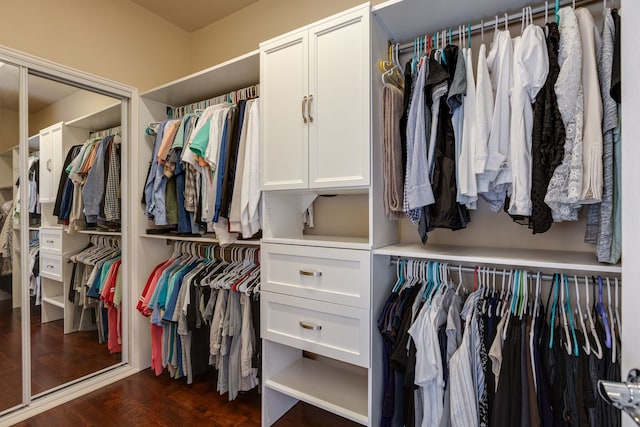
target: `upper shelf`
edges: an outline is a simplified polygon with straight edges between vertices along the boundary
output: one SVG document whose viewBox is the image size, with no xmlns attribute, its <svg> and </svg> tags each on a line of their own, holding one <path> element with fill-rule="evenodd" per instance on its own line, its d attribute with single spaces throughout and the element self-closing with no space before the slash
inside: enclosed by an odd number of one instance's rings
<svg viewBox="0 0 640 427">
<path fill-rule="evenodd" d="M 259 51 L 255 50 L 246 54 L 215 66 L 166 84 L 141 94 L 141 97 L 157 101 L 175 107 L 184 105 L 204 100 L 258 83 L 259 79 Z"/>
<path fill-rule="evenodd" d="M 404 42 L 411 41 L 416 37 L 442 30 L 468 24 L 478 24 L 483 17 L 485 21 L 494 19 L 496 14 L 501 18 L 506 12 L 512 13 L 520 11 L 522 7 L 532 4 L 531 0 L 484 0 L 480 1 L 458 0 L 436 1 L 412 0 L 390 0 L 371 8 L 374 14 L 385 29 L 392 40 L 398 42 Z M 551 8 L 553 2 L 549 2 Z"/>
<path fill-rule="evenodd" d="M 375 250 L 373 254 L 456 262 L 477 265 L 488 265 L 555 270 L 559 272 L 566 271 L 579 271 L 586 272 L 620 274 L 622 270 L 620 265 L 614 265 L 598 263 L 593 253 L 583 252 L 569 252 L 559 251 L 501 248 L 484 248 L 440 245 L 396 244 Z"/>
<path fill-rule="evenodd" d="M 98 111 L 75 119 L 66 123 L 66 125 L 90 130 L 91 131 L 99 131 L 121 125 L 121 102 L 117 102 Z"/>
</svg>

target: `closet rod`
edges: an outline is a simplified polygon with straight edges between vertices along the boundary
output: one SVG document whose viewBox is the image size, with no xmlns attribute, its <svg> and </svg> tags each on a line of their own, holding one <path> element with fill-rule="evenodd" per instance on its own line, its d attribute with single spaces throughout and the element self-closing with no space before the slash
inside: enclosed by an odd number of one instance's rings
<svg viewBox="0 0 640 427">
<path fill-rule="evenodd" d="M 182 116 L 187 113 L 192 113 L 199 109 L 203 109 L 213 105 L 219 104 L 228 100 L 228 98 L 232 98 L 241 93 L 246 94 L 246 97 L 239 98 L 238 100 L 246 100 L 259 97 L 260 85 L 258 82 L 257 84 L 218 95 L 211 98 L 177 107 L 167 107 L 167 112 L 170 118 L 177 118 Z"/>
<path fill-rule="evenodd" d="M 114 135 L 120 134 L 121 130 L 121 125 L 117 126 L 99 131 L 96 131 L 90 132 L 90 138 L 105 137 L 105 136 Z"/>
<path fill-rule="evenodd" d="M 505 23 L 504 13 L 502 18 L 495 19 L 470 26 L 471 35 L 478 32 L 484 28 L 494 27 L 496 24 Z M 545 4 L 531 9 L 535 19 L 536 18 L 542 15 L 543 17 L 545 10 Z M 520 21 L 524 15 L 521 11 L 507 16 L 506 20 L 509 22 Z M 576 6 L 584 6 L 596 3 L 601 3 L 601 0 L 575 0 Z M 414 40 L 404 43 L 399 46 L 399 50 L 401 51 L 413 50 L 414 44 Z M 549 1 L 549 17 L 554 19 L 554 11 L 555 7 L 553 1 Z M 560 0 L 560 7 L 568 6 L 573 4 L 573 0 Z M 456 30 L 451 32 L 451 37 L 458 37 L 460 31 Z M 463 31 L 466 33 L 468 30 L 466 27 Z M 429 35 L 428 33 L 423 35 Z"/>
<path fill-rule="evenodd" d="M 525 268 L 500 267 L 502 268 L 494 267 L 482 267 L 478 266 L 478 272 L 482 269 L 488 269 L 492 277 L 494 268 L 496 276 L 509 276 L 509 271 L 522 270 L 526 270 Z M 447 264 L 450 270 L 451 271 L 456 272 L 461 271 L 467 273 L 475 273 L 475 267 L 467 267 L 460 264 L 455 264 L 443 262 L 439 263 L 443 264 Z M 395 257 L 390 260 L 391 265 L 397 265 L 400 259 L 428 262 L 439 262 L 435 260 L 411 258 L 399 257 Z M 548 281 L 552 281 L 555 276 L 547 274 L 541 274 L 541 280 Z M 531 272 L 527 270 L 530 276 L 535 278 L 538 272 Z M 575 274 L 578 278 L 582 278 L 586 274 Z M 601 274 L 598 274 L 603 278 L 608 277 Z M 573 277 L 573 274 L 567 274 L 568 277 Z M 619 278 L 618 283 L 620 284 L 623 282 Z M 612 276 L 617 277 L 614 273 Z M 592 276 L 591 274 L 586 276 Z M 592 284 L 591 280 L 589 283 Z"/>
</svg>

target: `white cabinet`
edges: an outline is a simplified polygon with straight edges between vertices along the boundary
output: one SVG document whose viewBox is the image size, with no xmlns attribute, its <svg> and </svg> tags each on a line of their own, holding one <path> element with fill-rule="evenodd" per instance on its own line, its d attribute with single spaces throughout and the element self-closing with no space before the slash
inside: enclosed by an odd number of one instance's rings
<svg viewBox="0 0 640 427">
<path fill-rule="evenodd" d="M 311 189 L 357 187 L 369 186 L 370 178 L 370 45 L 369 7 L 354 8 L 346 13 L 261 44 L 260 55 L 262 155 L 261 171 L 263 189 Z"/>
<path fill-rule="evenodd" d="M 62 121 L 40 131 L 39 136 L 40 165 L 39 168 L 40 173 L 39 182 L 39 195 L 41 203 L 53 203 L 56 199 L 60 177 L 62 170 L 65 157 L 68 150 L 73 145 L 83 143 L 88 136 L 88 132 L 79 129 L 66 126 Z"/>
</svg>

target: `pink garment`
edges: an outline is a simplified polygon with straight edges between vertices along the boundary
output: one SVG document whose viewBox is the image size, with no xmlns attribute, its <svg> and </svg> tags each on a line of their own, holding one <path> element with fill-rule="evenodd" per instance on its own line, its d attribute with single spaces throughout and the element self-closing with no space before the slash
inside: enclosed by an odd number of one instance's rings
<svg viewBox="0 0 640 427">
<path fill-rule="evenodd" d="M 121 340 L 120 341 L 121 332 L 119 326 L 119 309 L 109 304 L 108 307 L 108 325 L 109 329 L 108 338 L 108 348 L 111 354 L 115 353 L 119 353 L 122 351 Z"/>
<path fill-rule="evenodd" d="M 162 338 L 163 330 L 162 326 L 151 324 L 151 344 L 152 354 L 151 369 L 155 371 L 156 376 L 160 376 L 163 371 L 162 362 Z"/>
</svg>

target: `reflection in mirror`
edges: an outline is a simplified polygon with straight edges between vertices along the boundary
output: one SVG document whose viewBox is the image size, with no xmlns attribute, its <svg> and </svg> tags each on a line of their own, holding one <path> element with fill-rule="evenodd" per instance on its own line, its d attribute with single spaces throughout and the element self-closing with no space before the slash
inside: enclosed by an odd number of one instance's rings
<svg viewBox="0 0 640 427">
<path fill-rule="evenodd" d="M 19 69 L 15 66 L 0 63 L 0 413 L 22 403 L 22 359 L 21 318 L 20 309 L 21 305 L 20 256 L 19 246 L 20 242 L 20 231 L 18 227 L 18 219 L 15 214 L 14 203 L 17 199 L 17 188 L 16 183 L 19 173 L 19 112 Z"/>
<path fill-rule="evenodd" d="M 121 326 L 120 305 L 123 296 L 120 251 L 121 207 L 121 138 L 120 134 L 121 102 L 117 99 L 39 77 L 29 75 L 29 127 L 31 135 L 38 136 L 38 153 L 29 174 L 35 176 L 40 216 L 37 237 L 30 247 L 33 269 L 25 273 L 31 277 L 31 395 L 36 396 L 61 385 L 97 372 L 121 362 Z"/>
</svg>

